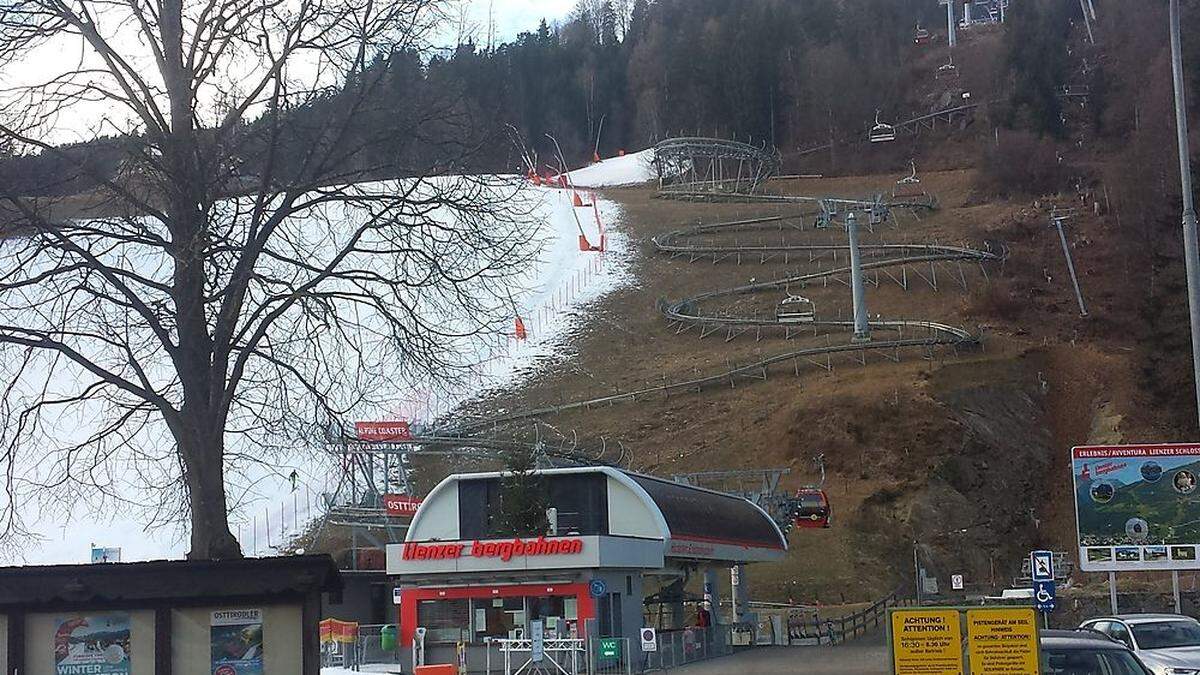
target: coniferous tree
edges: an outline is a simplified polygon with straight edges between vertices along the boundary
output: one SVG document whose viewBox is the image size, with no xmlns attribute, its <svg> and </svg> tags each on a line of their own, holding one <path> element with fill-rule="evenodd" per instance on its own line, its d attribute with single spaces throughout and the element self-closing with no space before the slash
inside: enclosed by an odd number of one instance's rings
<svg viewBox="0 0 1200 675">
<path fill-rule="evenodd" d="M 510 453 L 506 461 L 505 474 L 501 480 L 500 511 L 499 524 L 504 534 L 521 537 L 533 537 L 547 534 L 549 527 L 546 510 L 550 507 L 545 483 L 541 475 L 537 473 L 537 458 L 534 451 L 517 451 Z"/>
</svg>

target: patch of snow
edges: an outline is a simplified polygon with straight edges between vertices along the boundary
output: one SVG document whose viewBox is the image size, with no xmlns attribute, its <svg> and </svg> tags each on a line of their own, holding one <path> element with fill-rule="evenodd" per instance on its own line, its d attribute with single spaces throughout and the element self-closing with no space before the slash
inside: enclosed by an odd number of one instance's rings
<svg viewBox="0 0 1200 675">
<path fill-rule="evenodd" d="M 395 664 L 365 664 L 360 666 L 360 670 L 354 670 L 338 667 L 324 667 L 320 670 L 321 675 L 361 675 L 361 673 L 402 673 L 402 666 Z"/>
<path fill-rule="evenodd" d="M 397 381 L 396 390 L 411 392 L 399 398 L 391 409 L 356 410 L 354 419 L 432 421 L 463 403 L 488 391 L 514 386 L 545 362 L 562 356 L 566 337 L 586 315 L 586 305 L 631 282 L 627 256 L 632 247 L 620 231 L 611 229 L 621 214 L 619 205 L 597 196 L 595 206 L 574 207 L 571 190 L 540 187 L 526 189 L 514 200 L 513 211 L 529 214 L 537 224 L 534 233 L 540 247 L 536 263 L 517 281 L 511 303 L 522 319 L 529 337 L 519 341 L 515 338 L 515 316 L 495 317 L 509 322 L 506 337 L 470 345 L 466 360 L 479 364 L 472 375 L 451 391 L 434 392 L 418 381 Z M 339 473 L 331 456 L 305 450 L 275 464 L 250 466 L 238 487 L 247 489 L 231 516 L 231 526 L 247 555 L 272 555 L 320 514 L 321 493 L 332 493 Z M 113 506 L 101 512 L 89 505 L 57 505 L 26 523 L 44 539 L 9 554 L 27 563 L 88 563 L 90 544 L 122 548 L 122 561 L 181 558 L 188 549 L 187 533 L 173 528 L 145 529 L 146 518 L 153 505 Z M 596 174 L 603 180 L 629 180 L 635 166 L 643 152 L 620 159 L 620 172 L 611 164 Z M 605 225 L 607 252 L 580 251 L 580 232 L 595 246 L 601 239 L 596 216 Z M 129 478 L 117 474 L 114 483 L 129 485 L 128 493 L 120 495 L 131 505 L 141 501 Z M 149 439 L 165 449 L 170 447 L 170 437 L 164 433 L 160 439 Z M 79 433 L 89 433 L 88 419 L 77 419 Z M 288 475 L 294 470 L 297 475 L 295 491 Z"/>
<path fill-rule="evenodd" d="M 656 175 L 652 163 L 655 151 L 651 148 L 638 152 L 608 159 L 581 169 L 569 172 L 569 178 L 572 185 L 584 188 L 598 188 L 640 184 L 654 179 Z"/>
</svg>

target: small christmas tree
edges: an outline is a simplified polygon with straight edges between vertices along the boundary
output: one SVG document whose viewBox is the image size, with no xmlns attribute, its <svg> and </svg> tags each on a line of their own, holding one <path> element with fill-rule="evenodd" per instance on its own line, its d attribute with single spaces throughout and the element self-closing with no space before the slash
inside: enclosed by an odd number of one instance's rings
<svg viewBox="0 0 1200 675">
<path fill-rule="evenodd" d="M 534 537 L 547 534 L 549 527 L 546 511 L 550 507 L 548 492 L 542 476 L 536 472 L 537 464 L 536 450 L 514 450 L 508 456 L 506 462 L 506 474 L 501 481 L 500 518 L 500 530 L 508 535 L 523 537 Z"/>
</svg>

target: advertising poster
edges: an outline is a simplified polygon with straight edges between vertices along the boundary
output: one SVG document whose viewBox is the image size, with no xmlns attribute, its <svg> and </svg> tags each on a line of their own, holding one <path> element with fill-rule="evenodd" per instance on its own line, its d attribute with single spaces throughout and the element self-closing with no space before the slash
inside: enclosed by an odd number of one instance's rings
<svg viewBox="0 0 1200 675">
<path fill-rule="evenodd" d="M 130 675 L 130 617 L 128 613 L 113 613 L 60 618 L 55 621 L 54 648 L 55 675 Z"/>
<path fill-rule="evenodd" d="M 1080 568 L 1085 571 L 1197 569 L 1197 548 L 1200 538 L 1200 443 L 1116 446 L 1080 446 L 1072 449 L 1072 470 L 1075 495 Z"/>
<path fill-rule="evenodd" d="M 232 609 L 211 612 L 211 675 L 263 675 L 263 622 L 261 609 Z"/>
</svg>

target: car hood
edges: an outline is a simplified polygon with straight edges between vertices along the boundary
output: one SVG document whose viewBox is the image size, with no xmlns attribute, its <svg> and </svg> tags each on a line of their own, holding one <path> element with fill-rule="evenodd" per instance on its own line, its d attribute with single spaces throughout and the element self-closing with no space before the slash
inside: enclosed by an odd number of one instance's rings
<svg viewBox="0 0 1200 675">
<path fill-rule="evenodd" d="M 1184 647 L 1178 647 L 1148 650 L 1141 650 L 1136 653 L 1147 666 L 1166 666 L 1200 668 L 1200 646 L 1188 646 Z"/>
</svg>

